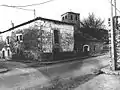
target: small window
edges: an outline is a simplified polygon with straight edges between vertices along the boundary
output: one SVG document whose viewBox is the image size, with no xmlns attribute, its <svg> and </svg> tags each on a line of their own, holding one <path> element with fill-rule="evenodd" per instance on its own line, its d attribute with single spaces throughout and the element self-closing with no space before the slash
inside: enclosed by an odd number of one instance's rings
<svg viewBox="0 0 120 90">
<path fill-rule="evenodd" d="M 20 41 L 24 40 L 23 39 L 22 35 L 20 35 Z"/>
<path fill-rule="evenodd" d="M 19 41 L 19 36 L 17 36 L 17 41 Z"/>
<path fill-rule="evenodd" d="M 10 44 L 10 41 L 8 37 L 7 40 L 7 44 Z"/>
<path fill-rule="evenodd" d="M 67 16 L 65 16 L 65 19 L 67 19 Z"/>
<path fill-rule="evenodd" d="M 62 17 L 62 20 L 64 20 L 64 17 Z"/>
<path fill-rule="evenodd" d="M 75 16 L 75 20 L 78 20 L 77 16 Z"/>
<path fill-rule="evenodd" d="M 8 56 L 10 56 L 10 50 L 8 48 Z"/>
<path fill-rule="evenodd" d="M 54 30 L 54 41 L 55 43 L 59 43 L 59 31 L 58 30 Z"/>
<path fill-rule="evenodd" d="M 73 20 L 73 16 L 71 14 L 71 20 Z"/>
<path fill-rule="evenodd" d="M 21 34 L 19 34 L 16 36 L 17 40 L 18 41 L 22 42 L 23 40 L 23 35 Z"/>
</svg>

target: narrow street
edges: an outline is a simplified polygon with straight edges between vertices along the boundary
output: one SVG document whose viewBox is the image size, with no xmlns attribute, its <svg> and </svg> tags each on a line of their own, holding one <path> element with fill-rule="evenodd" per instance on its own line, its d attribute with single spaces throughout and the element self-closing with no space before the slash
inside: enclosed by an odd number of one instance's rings
<svg viewBox="0 0 120 90">
<path fill-rule="evenodd" d="M 73 62 L 66 63 L 54 65 L 46 67 L 36 68 L 38 69 L 32 68 L 20 68 L 22 67 L 14 68 L 13 70 L 3 74 L 0 74 L 0 90 L 22 90 L 20 89 L 24 90 L 25 88 L 36 87 L 40 85 L 41 85 L 41 86 L 49 83 L 49 79 L 50 80 L 55 77 L 58 76 L 63 77 L 61 78 L 73 77 L 86 75 L 92 73 L 93 73 L 94 70 L 97 70 L 103 67 L 107 66 L 110 59 L 109 55 L 104 55 L 102 56 L 94 57 L 87 59 L 77 61 Z"/>
<path fill-rule="evenodd" d="M 63 78 L 74 76 L 78 76 L 88 74 L 93 73 L 94 70 L 97 70 L 108 65 L 110 59 L 109 55 L 104 55 L 102 56 L 94 57 L 86 59 L 80 60 L 73 62 L 65 63 L 57 65 L 49 66 L 43 69 L 40 69 L 41 72 L 45 73 L 46 76 L 51 77 L 51 78 L 55 76 L 59 76 Z"/>
</svg>

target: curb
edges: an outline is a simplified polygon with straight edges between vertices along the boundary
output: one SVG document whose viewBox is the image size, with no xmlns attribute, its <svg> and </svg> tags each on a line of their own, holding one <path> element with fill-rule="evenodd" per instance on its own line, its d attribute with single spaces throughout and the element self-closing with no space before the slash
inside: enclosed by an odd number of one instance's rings
<svg viewBox="0 0 120 90">
<path fill-rule="evenodd" d="M 78 57 L 69 59 L 65 59 L 57 61 L 45 62 L 39 62 L 42 64 L 49 64 L 47 65 L 51 64 L 55 64 L 67 62 L 72 61 L 77 61 L 77 59 L 85 59 L 95 57 L 104 55 L 106 54 L 101 54 L 99 55 L 90 56 Z"/>
<path fill-rule="evenodd" d="M 72 61 L 77 61 L 79 59 L 85 59 L 90 57 L 88 56 L 84 57 L 74 58 L 69 59 L 65 59 L 57 61 L 47 62 L 39 62 L 42 64 L 55 64 L 67 62 Z"/>
<path fill-rule="evenodd" d="M 48 62 L 48 61 L 38 61 L 37 63 L 42 66 L 39 66 L 39 67 L 43 67 L 44 65 L 54 65 L 54 64 L 67 63 L 67 62 L 81 61 L 77 59 L 87 59 L 87 58 L 92 58 L 92 57 L 102 56 L 102 55 L 105 55 L 105 53 L 102 54 L 97 54 L 93 56 L 84 56 L 84 57 L 74 57 L 75 58 L 63 59 L 64 60 L 50 61 Z M 30 66 L 34 66 L 33 64 L 30 65 Z M 30 62 L 30 63 L 34 63 L 34 62 Z M 38 67 L 38 66 L 35 66 L 35 67 Z M 10 60 L 12 62 L 12 60 Z M 14 62 L 14 59 L 13 62 Z M 17 63 L 17 60 L 16 60 Z M 19 61 L 18 62 L 19 62 Z M 24 63 L 24 62 L 23 62 Z M 29 62 L 28 63 L 29 63 Z"/>
<path fill-rule="evenodd" d="M 111 75 L 120 75 L 120 70 L 115 71 L 111 70 L 110 66 L 107 67 L 103 68 L 102 67 L 101 72 L 103 72 L 104 74 Z"/>
<path fill-rule="evenodd" d="M 5 68 L 4 69 L 0 69 L 0 73 L 4 73 L 10 70 Z"/>
</svg>

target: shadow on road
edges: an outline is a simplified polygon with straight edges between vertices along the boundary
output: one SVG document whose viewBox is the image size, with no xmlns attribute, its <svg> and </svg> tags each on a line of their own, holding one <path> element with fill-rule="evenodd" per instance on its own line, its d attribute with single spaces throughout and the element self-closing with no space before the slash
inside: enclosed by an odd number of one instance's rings
<svg viewBox="0 0 120 90">
<path fill-rule="evenodd" d="M 42 89 L 40 85 L 39 85 L 35 87 L 30 88 L 30 89 L 39 90 L 72 90 L 80 85 L 85 83 L 94 78 L 95 77 L 97 76 L 94 74 L 87 74 L 89 75 L 80 76 L 67 79 L 65 79 L 57 77 L 53 79 L 52 79 L 50 83 L 52 84 L 48 86 L 43 86 Z"/>
<path fill-rule="evenodd" d="M 7 86 L 14 87 L 16 84 L 17 83 L 22 86 L 27 85 L 24 87 L 28 87 L 29 86 L 28 83 L 33 86 L 36 85 L 36 86 L 42 84 L 44 81 L 44 83 L 49 82 L 52 80 L 55 81 L 53 80 L 57 77 L 59 77 L 64 80 L 63 81 L 62 84 L 65 82 L 66 82 L 65 84 L 64 85 L 67 86 L 66 84 L 67 83 L 69 87 L 70 85 L 71 87 L 71 82 L 72 84 L 76 83 L 75 86 L 73 84 L 73 87 L 75 87 L 79 84 L 79 85 L 84 83 L 87 82 L 94 77 L 96 76 L 93 74 L 94 70 L 98 70 L 99 68 L 103 67 L 108 63 L 106 62 L 109 58 L 105 56 L 100 56 L 92 58 L 86 59 L 81 59 L 74 62 L 64 63 L 60 64 L 52 65 L 47 66 L 38 68 L 33 67 L 29 67 L 28 64 L 22 63 L 12 62 L 4 63 L 3 65 L 8 68 L 9 68 L 13 69 L 13 70 L 5 74 L 5 77 L 1 77 L 4 79 L 1 79 L 1 85 L 3 84 Z M 40 90 L 38 89 L 32 89 L 35 90 Z M 53 89 L 56 90 L 60 90 L 58 89 Z M 65 89 L 60 89 L 63 90 L 67 90 Z M 1 90 L 6 90 L 4 89 L 3 89 Z M 0 63 L 1 64 L 2 66 L 2 63 Z M 13 68 L 18 68 L 16 69 Z M 68 80 L 66 79 L 69 78 Z M 27 68 L 24 68 L 25 67 Z"/>
<path fill-rule="evenodd" d="M 38 70 L 46 76 L 50 78 L 53 78 L 59 76 L 63 78 L 65 78 L 70 77 L 83 75 L 90 74 L 93 72 L 95 72 L 93 71 L 102 67 L 101 62 L 101 61 L 96 58 L 92 58 L 89 60 L 85 61 L 85 59 L 80 60 L 80 62 L 76 61 L 78 62 L 74 62 L 63 64 L 58 65 L 54 66 L 44 67 L 44 69 L 40 69 Z"/>
</svg>

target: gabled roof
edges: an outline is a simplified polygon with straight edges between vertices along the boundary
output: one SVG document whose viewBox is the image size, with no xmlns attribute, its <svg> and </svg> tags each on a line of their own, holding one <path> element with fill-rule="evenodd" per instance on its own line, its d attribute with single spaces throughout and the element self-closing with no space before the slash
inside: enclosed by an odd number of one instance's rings
<svg viewBox="0 0 120 90">
<path fill-rule="evenodd" d="M 99 41 L 105 42 L 107 39 L 107 36 L 106 38 L 106 40 L 105 40 L 101 38 L 106 36 L 108 35 L 108 31 L 103 29 L 102 30 L 93 28 L 81 28 L 78 30 L 85 34 L 87 34 L 92 37 L 97 39 Z M 98 35 L 98 33 L 99 33 L 99 34 Z"/>
<path fill-rule="evenodd" d="M 97 39 L 93 37 L 86 33 L 82 33 L 81 31 L 80 35 L 82 36 L 87 40 L 91 40 L 96 41 Z"/>
<path fill-rule="evenodd" d="M 78 41 L 82 41 L 80 40 L 87 41 L 101 41 L 97 39 L 98 38 L 93 37 L 86 33 L 80 32 L 79 32 L 75 34 L 75 40 Z"/>
<path fill-rule="evenodd" d="M 71 14 L 75 14 L 80 15 L 80 13 L 71 12 L 67 12 L 61 15 L 62 16 L 69 13 Z"/>
<path fill-rule="evenodd" d="M 46 20 L 44 21 L 50 21 L 55 23 L 56 24 L 60 24 L 73 25 L 74 26 L 76 24 L 70 23 L 69 23 L 61 21 L 51 19 L 41 18 L 43 17 L 38 17 L 34 19 L 28 21 L 15 26 L 9 29 L 2 32 L 0 32 L 1 33 L 3 33 L 11 31 L 17 28 L 25 25 L 36 21 L 39 20 L 44 20 L 42 21 Z M 99 41 L 101 41 L 93 37 L 86 33 L 81 32 L 80 31 L 79 36 L 85 39 L 86 40 Z M 73 12 L 66 12 L 69 13 L 75 13 Z M 76 13 L 74 14 L 78 14 L 80 13 Z"/>
<path fill-rule="evenodd" d="M 17 28 L 25 25 L 33 22 L 39 20 L 44 20 L 42 21 L 46 20 L 44 21 L 50 21 L 55 23 L 56 24 L 60 24 L 73 25 L 74 27 L 74 24 L 73 23 L 69 23 L 57 20 L 50 19 L 39 17 L 36 18 L 31 20 L 30 20 L 21 24 L 15 26 L 9 29 L 2 32 L 0 32 L 0 34 L 3 33 L 10 31 L 11 31 Z"/>
</svg>

